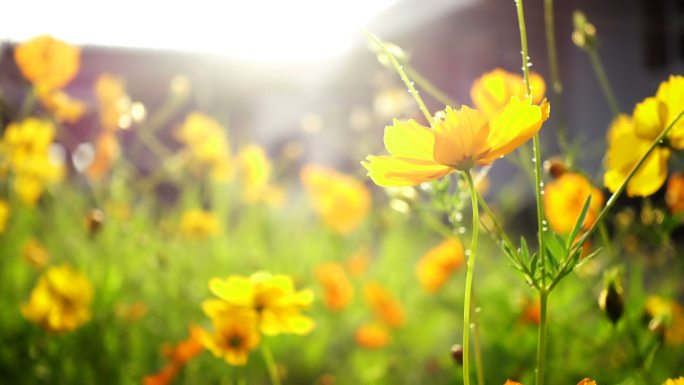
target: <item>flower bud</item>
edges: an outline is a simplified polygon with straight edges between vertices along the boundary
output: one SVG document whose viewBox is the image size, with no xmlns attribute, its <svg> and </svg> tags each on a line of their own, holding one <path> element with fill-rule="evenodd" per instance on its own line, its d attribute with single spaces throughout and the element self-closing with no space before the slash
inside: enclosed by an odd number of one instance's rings
<svg viewBox="0 0 684 385">
<path fill-rule="evenodd" d="M 612 323 L 616 324 L 622 316 L 624 312 L 624 303 L 623 292 L 617 272 L 613 271 L 606 272 L 607 279 L 605 281 L 604 288 L 599 297 L 599 305 L 601 309 Z"/>
<path fill-rule="evenodd" d="M 454 360 L 458 365 L 462 365 L 463 363 L 463 355 L 464 353 L 462 345 L 458 344 L 454 344 L 451 348 L 451 353 L 452 357 Z"/>
<path fill-rule="evenodd" d="M 102 210 L 96 208 L 91 210 L 85 217 L 85 226 L 86 230 L 90 235 L 94 235 L 100 231 L 104 222 L 105 218 L 104 213 Z"/>
<path fill-rule="evenodd" d="M 574 30 L 572 34 L 572 40 L 577 46 L 585 50 L 590 50 L 595 49 L 597 44 L 596 29 L 594 25 L 587 20 L 586 15 L 578 10 L 573 15 L 573 20 Z"/>
<path fill-rule="evenodd" d="M 545 172 L 555 179 L 560 177 L 562 175 L 567 171 L 567 167 L 564 161 L 559 158 L 555 157 L 544 161 L 543 166 Z"/>
</svg>

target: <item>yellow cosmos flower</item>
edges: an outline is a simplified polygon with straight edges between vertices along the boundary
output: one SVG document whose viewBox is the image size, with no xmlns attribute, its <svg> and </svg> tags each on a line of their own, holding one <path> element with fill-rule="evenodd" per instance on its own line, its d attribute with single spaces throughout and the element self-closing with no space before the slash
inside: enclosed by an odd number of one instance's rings
<svg viewBox="0 0 684 385">
<path fill-rule="evenodd" d="M 232 176 L 230 164 L 231 160 L 231 154 L 227 136 L 227 131 L 215 120 L 199 112 L 193 112 L 188 114 L 184 122 L 175 132 L 176 138 L 186 146 L 192 163 L 201 168 L 208 168 L 211 172 L 213 177 L 219 180 L 227 180 Z"/>
<path fill-rule="evenodd" d="M 218 219 L 212 212 L 199 209 L 193 209 L 184 212 L 181 218 L 181 222 L 180 226 L 181 232 L 185 237 L 192 239 L 205 239 L 217 235 L 220 230 L 220 224 Z"/>
<path fill-rule="evenodd" d="M 645 306 L 646 312 L 651 319 L 650 328 L 660 329 L 661 325 L 664 330 L 664 335 L 665 343 L 669 345 L 681 345 L 684 341 L 684 307 L 675 301 L 656 296 L 652 296 L 647 299 Z"/>
<path fill-rule="evenodd" d="M 88 321 L 91 317 L 90 307 L 93 295 L 93 288 L 90 282 L 82 273 L 78 272 L 67 266 L 52 267 L 40 277 L 38 282 L 31 292 L 29 303 L 21 305 L 21 311 L 25 318 L 37 324 L 48 331 L 56 333 L 72 331 Z"/>
<path fill-rule="evenodd" d="M 261 337 L 258 331 L 257 324 L 258 315 L 254 310 L 241 308 L 231 308 L 222 312 L 222 316 L 213 319 L 214 332 L 204 334 L 201 340 L 204 346 L 213 353 L 216 357 L 223 358 L 228 364 L 236 366 L 244 366 L 248 360 L 249 353 L 257 348 L 260 342 Z"/>
<path fill-rule="evenodd" d="M 446 282 L 454 270 L 463 265 L 464 261 L 464 251 L 462 243 L 456 238 L 447 238 L 438 245 L 430 250 L 421 258 L 416 267 L 416 272 L 421 286 L 427 291 L 431 293 L 437 292 Z"/>
<path fill-rule="evenodd" d="M 684 377 L 677 377 L 679 378 L 668 379 L 662 384 L 664 385 L 684 385 Z"/>
<path fill-rule="evenodd" d="M 314 209 L 330 229 L 341 234 L 348 234 L 358 227 L 369 211 L 371 203 L 371 196 L 367 187 L 352 177 L 321 166 L 308 165 L 301 170 L 300 177 L 311 198 Z"/>
<path fill-rule="evenodd" d="M 313 292 L 309 290 L 295 291 L 292 279 L 285 275 L 275 275 L 265 272 L 257 272 L 249 277 L 233 276 L 224 279 L 214 278 L 209 283 L 210 291 L 219 298 L 205 301 L 202 305 L 205 315 L 214 320 L 219 320 L 230 316 L 231 312 L 235 309 L 254 310 L 257 314 L 257 321 L 261 332 L 267 335 L 290 334 L 304 335 L 310 333 L 315 325 L 313 320 L 301 314 L 302 310 L 309 307 L 313 301 Z"/>
<path fill-rule="evenodd" d="M 248 203 L 264 202 L 272 206 L 278 206 L 282 205 L 284 198 L 284 194 L 281 188 L 271 185 L 272 165 L 264 149 L 257 145 L 248 145 L 240 149 L 237 155 L 237 165 L 242 185 L 242 198 Z"/>
<path fill-rule="evenodd" d="M 546 214 L 550 227 L 556 232 L 562 234 L 566 234 L 571 232 L 582 210 L 586 199 L 591 195 L 591 203 L 582 228 L 587 229 L 593 224 L 604 205 L 604 197 L 601 191 L 592 185 L 588 179 L 582 175 L 574 173 L 566 172 L 557 179 L 552 181 L 545 186 L 544 205 Z"/>
<path fill-rule="evenodd" d="M 636 106 L 633 113 L 636 134 L 643 139 L 653 142 L 660 133 L 672 123 L 679 113 L 684 110 L 684 76 L 674 75 L 660 85 L 655 96 L 647 98 Z M 677 149 L 684 149 L 684 119 L 680 119 L 670 131 L 667 136 L 672 146 Z"/>
<path fill-rule="evenodd" d="M 604 184 L 611 192 L 615 192 L 623 182 L 633 167 L 652 144 L 652 140 L 644 139 L 636 134 L 633 119 L 623 114 L 613 120 L 608 133 L 608 148 L 606 158 L 606 172 L 604 176 Z M 656 192 L 665 182 L 667 175 L 667 163 L 671 152 L 666 148 L 656 147 L 629 182 L 626 189 L 627 195 L 631 197 L 638 196 L 648 196 Z"/>
<path fill-rule="evenodd" d="M 45 109 L 52 113 L 55 118 L 58 122 L 75 123 L 86 113 L 86 104 L 82 101 L 71 97 L 63 91 L 53 91 L 39 96 L 42 104 Z"/>
<path fill-rule="evenodd" d="M 14 58 L 23 76 L 32 83 L 37 90 L 39 95 L 49 91 L 61 88 L 70 82 L 79 70 L 80 64 L 80 48 L 73 46 L 49 36 L 45 35 L 37 37 L 18 45 L 14 52 Z"/>
<path fill-rule="evenodd" d="M 456 171 L 487 165 L 509 153 L 534 136 L 548 117 L 549 107 L 547 102 L 543 102 L 541 106 L 533 105 L 529 99 L 521 100 L 515 95 L 489 121 L 484 114 L 465 106 L 458 110 L 447 107 L 441 117 L 436 120 L 433 129 L 421 125 L 413 120 L 405 121 L 394 121 L 394 125 L 386 127 L 384 138 L 385 145 L 391 156 L 370 156 L 362 164 L 368 171 L 368 176 L 378 185 L 383 187 L 416 185 L 437 179 Z"/>
<path fill-rule="evenodd" d="M 0 199 L 0 234 L 4 233 L 6 229 L 8 220 L 11 212 L 11 210 L 10 206 L 7 201 L 3 200 Z"/>
<path fill-rule="evenodd" d="M 381 324 L 373 323 L 368 324 L 364 324 L 357 329 L 354 334 L 354 338 L 359 346 L 370 349 L 379 349 L 385 347 L 390 341 L 390 334 L 388 329 Z"/>
<path fill-rule="evenodd" d="M 506 105 L 512 96 L 516 96 L 521 99 L 526 99 L 526 89 L 523 78 L 521 75 L 498 68 L 484 74 L 473 83 L 470 92 L 471 99 L 478 110 L 487 116 L 492 116 L 498 111 Z M 538 73 L 530 72 L 529 77 L 533 104 L 540 104 L 544 99 L 546 89 L 546 85 L 543 78 Z"/>
<path fill-rule="evenodd" d="M 48 264 L 50 260 L 50 256 L 49 254 L 42 244 L 32 237 L 31 239 L 27 240 L 23 248 L 23 253 L 24 260 L 34 267 L 36 269 L 42 269 Z"/>
<path fill-rule="evenodd" d="M 99 113 L 100 124 L 105 131 L 114 132 L 120 127 L 121 117 L 130 114 L 131 100 L 126 91 L 122 80 L 108 73 L 103 73 L 96 79 L 94 87 Z"/>
<path fill-rule="evenodd" d="M 401 305 L 392 294 L 391 292 L 377 282 L 369 282 L 364 288 L 365 299 L 371 308 L 377 319 L 389 326 L 394 327 L 401 327 L 404 323 L 404 311 Z"/>
<path fill-rule="evenodd" d="M 668 182 L 665 196 L 665 200 L 670 210 L 674 214 L 684 212 L 684 174 L 679 172 L 671 175 Z"/>
<path fill-rule="evenodd" d="M 330 310 L 339 311 L 344 309 L 350 305 L 354 297 L 354 289 L 346 274 L 342 265 L 334 262 L 326 262 L 316 267 L 315 272 L 316 278 L 324 290 L 324 303 Z"/>
</svg>

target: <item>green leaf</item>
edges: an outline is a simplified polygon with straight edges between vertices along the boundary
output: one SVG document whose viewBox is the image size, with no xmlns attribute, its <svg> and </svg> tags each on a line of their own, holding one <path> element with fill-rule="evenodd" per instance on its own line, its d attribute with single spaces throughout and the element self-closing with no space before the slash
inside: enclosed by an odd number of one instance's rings
<svg viewBox="0 0 684 385">
<path fill-rule="evenodd" d="M 570 249 L 573 244 L 575 239 L 581 230 L 589 209 L 592 197 L 590 193 L 585 201 L 585 202 L 578 218 L 574 226 L 572 231 L 570 232 L 566 241 L 566 248 Z"/>
</svg>

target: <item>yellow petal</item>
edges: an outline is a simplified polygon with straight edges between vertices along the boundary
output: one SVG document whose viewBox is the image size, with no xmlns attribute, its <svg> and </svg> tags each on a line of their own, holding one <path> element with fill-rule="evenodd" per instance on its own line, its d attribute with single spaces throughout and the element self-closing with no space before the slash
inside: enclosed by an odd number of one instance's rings
<svg viewBox="0 0 684 385">
<path fill-rule="evenodd" d="M 664 128 L 664 124 L 667 112 L 667 106 L 657 98 L 653 97 L 650 97 L 637 104 L 633 112 L 634 126 L 634 130 L 635 134 L 644 139 L 653 140 L 657 137 Z"/>
<path fill-rule="evenodd" d="M 210 279 L 209 286 L 211 292 L 218 297 L 236 306 L 251 306 L 254 296 L 254 289 L 249 279 L 245 277 L 237 276 L 232 276 L 227 279 L 223 280 L 216 278 Z"/>
<path fill-rule="evenodd" d="M 508 104 L 494 116 L 490 122 L 489 135 L 487 142 L 491 149 L 482 160 L 485 164 L 511 152 L 534 136 L 540 130 L 543 120 L 542 107 L 531 104 L 530 99 L 522 100 L 515 96 L 510 99 Z M 548 104 L 545 104 L 543 109 L 548 109 Z"/>
<path fill-rule="evenodd" d="M 483 114 L 464 105 L 460 110 L 454 110 L 448 106 L 445 111 L 445 118 L 440 122 L 436 124 L 436 134 L 434 153 L 434 160 L 438 163 L 460 168 L 464 168 L 472 166 L 472 164 L 462 164 L 465 162 L 470 163 L 474 155 L 481 151 L 485 147 L 488 134 L 487 120 Z"/>
<path fill-rule="evenodd" d="M 438 179 L 450 173 L 457 171 L 454 168 L 431 161 L 387 156 L 368 156 L 366 161 L 361 163 L 368 171 L 368 176 L 378 185 L 383 187 L 402 186 L 411 186 Z"/>
<path fill-rule="evenodd" d="M 388 152 L 394 156 L 427 160 L 432 159 L 432 155 L 435 142 L 434 133 L 432 130 L 419 124 L 413 120 L 405 121 L 394 120 L 393 125 L 385 127 L 384 142 L 385 146 Z"/>
<path fill-rule="evenodd" d="M 661 83 L 655 96 L 667 106 L 667 115 L 664 121 L 664 126 L 667 127 L 684 109 L 684 76 L 678 75 L 673 75 L 665 82 Z M 672 129 L 668 136 L 673 147 L 679 149 L 684 149 L 684 118 L 681 118 Z"/>
</svg>

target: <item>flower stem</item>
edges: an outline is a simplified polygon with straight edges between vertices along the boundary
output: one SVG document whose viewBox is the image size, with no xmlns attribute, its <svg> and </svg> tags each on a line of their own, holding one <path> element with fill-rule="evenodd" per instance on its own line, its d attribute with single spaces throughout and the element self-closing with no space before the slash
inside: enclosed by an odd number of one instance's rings
<svg viewBox="0 0 684 385">
<path fill-rule="evenodd" d="M 434 127 L 434 122 L 432 116 L 427 108 L 418 91 L 415 89 L 413 81 L 410 80 L 403 68 L 403 67 L 392 53 L 380 38 L 366 30 L 367 37 L 381 48 L 404 83 L 407 87 L 409 92 L 412 96 L 431 127 Z"/>
<path fill-rule="evenodd" d="M 543 384 L 544 382 L 545 363 L 546 353 L 546 346 L 547 304 L 549 292 L 542 290 L 539 292 L 540 296 L 540 319 L 538 331 L 537 359 L 536 378 L 535 384 Z"/>
<path fill-rule="evenodd" d="M 20 118 L 22 119 L 28 116 L 33 110 L 37 97 L 37 93 L 35 87 L 32 87 L 27 93 L 23 101 L 20 112 Z"/>
<path fill-rule="evenodd" d="M 565 128 L 566 124 L 562 106 L 562 84 L 560 78 L 556 45 L 555 31 L 554 27 L 553 0 L 544 0 L 544 13 L 548 60 L 550 69 L 551 81 L 551 87 L 553 91 L 553 103 L 556 119 L 556 133 L 559 146 L 563 152 L 567 152 L 567 140 Z"/>
<path fill-rule="evenodd" d="M 480 335 L 479 319 L 476 318 L 473 324 L 474 324 L 473 332 L 474 336 L 474 352 L 475 356 L 476 376 L 478 385 L 485 385 L 485 379 L 483 363 L 481 344 Z M 473 303 L 473 307 L 476 309 L 475 314 L 478 314 L 477 308 Z"/>
<path fill-rule="evenodd" d="M 281 381 L 279 376 L 277 367 L 272 353 L 268 346 L 264 343 L 261 347 L 261 352 L 269 374 L 270 380 L 272 385 L 281 385 Z"/>
<path fill-rule="evenodd" d="M 463 375 L 464 385 L 470 385 L 469 354 L 470 347 L 469 344 L 470 322 L 471 303 L 473 279 L 473 272 L 477 246 L 479 226 L 479 217 L 477 195 L 478 195 L 475 184 L 469 169 L 463 171 L 469 186 L 471 198 L 473 220 L 472 221 L 472 238 L 467 263 L 466 282 L 464 304 L 463 339 Z"/>
<path fill-rule="evenodd" d="M 616 118 L 620 112 L 616 98 L 605 72 L 602 62 L 595 47 L 593 47 L 587 50 L 593 69 L 603 93 L 610 107 L 612 113 Z"/>
<path fill-rule="evenodd" d="M 459 106 L 459 103 L 444 92 L 436 86 L 421 74 L 408 64 L 404 64 L 405 70 L 409 78 L 414 80 L 416 84 L 417 84 L 426 91 L 428 95 L 429 95 L 437 101 L 443 104 L 456 108 Z"/>
</svg>

